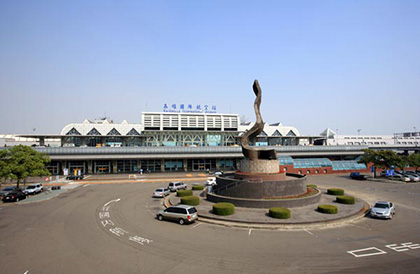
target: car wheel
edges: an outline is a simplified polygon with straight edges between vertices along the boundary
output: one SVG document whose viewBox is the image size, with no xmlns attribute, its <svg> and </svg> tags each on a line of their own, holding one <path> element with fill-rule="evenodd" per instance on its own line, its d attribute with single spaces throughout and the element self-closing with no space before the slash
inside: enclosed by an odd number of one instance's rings
<svg viewBox="0 0 420 274">
<path fill-rule="evenodd" d="M 178 221 L 180 225 L 184 225 L 185 223 L 184 219 L 180 218 L 182 219 L 178 219 L 180 220 Z"/>
<path fill-rule="evenodd" d="M 158 220 L 161 221 L 163 220 L 163 216 L 162 215 L 158 215 Z"/>
</svg>

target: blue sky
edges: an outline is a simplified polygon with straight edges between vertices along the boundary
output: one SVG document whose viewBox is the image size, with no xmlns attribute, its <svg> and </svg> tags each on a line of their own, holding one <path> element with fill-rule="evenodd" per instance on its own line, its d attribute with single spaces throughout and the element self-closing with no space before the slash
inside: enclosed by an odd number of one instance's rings
<svg viewBox="0 0 420 274">
<path fill-rule="evenodd" d="M 389 134 L 420 129 L 420 1 L 159 1 L 14 1 L 2 0 L 0 4 L 0 134 L 13 133 L 59 133 L 64 124 L 108 116 L 118 123 L 125 119 L 133 123 L 141 122 L 141 111 L 162 111 L 164 104 L 201 104 L 216 105 L 218 113 L 237 113 L 250 121 L 254 121 L 252 82 L 258 78 L 263 91 L 262 109 L 263 119 L 269 123 L 281 122 L 285 125 L 295 126 L 303 134 L 318 134 L 328 127 L 342 134 L 371 134 Z"/>
</svg>

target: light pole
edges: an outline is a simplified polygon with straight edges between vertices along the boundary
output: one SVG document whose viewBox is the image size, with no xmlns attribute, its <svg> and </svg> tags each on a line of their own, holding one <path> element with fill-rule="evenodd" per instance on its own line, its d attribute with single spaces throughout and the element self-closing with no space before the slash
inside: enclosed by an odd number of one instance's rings
<svg viewBox="0 0 420 274">
<path fill-rule="evenodd" d="M 356 130 L 358 131 L 358 135 L 360 135 L 360 133 L 361 129 Z"/>
</svg>

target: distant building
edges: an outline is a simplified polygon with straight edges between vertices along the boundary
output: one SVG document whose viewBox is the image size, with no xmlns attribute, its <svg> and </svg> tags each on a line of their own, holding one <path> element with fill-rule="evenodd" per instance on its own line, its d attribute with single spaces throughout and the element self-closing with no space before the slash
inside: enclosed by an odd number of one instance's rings
<svg viewBox="0 0 420 274">
<path fill-rule="evenodd" d="M 374 145 L 378 146 L 385 145 L 408 145 L 415 146 L 420 145 L 420 132 L 395 133 L 394 135 L 340 135 L 328 128 L 319 134 L 325 137 L 326 143 L 328 145 L 358 146 L 370 146 Z"/>
</svg>

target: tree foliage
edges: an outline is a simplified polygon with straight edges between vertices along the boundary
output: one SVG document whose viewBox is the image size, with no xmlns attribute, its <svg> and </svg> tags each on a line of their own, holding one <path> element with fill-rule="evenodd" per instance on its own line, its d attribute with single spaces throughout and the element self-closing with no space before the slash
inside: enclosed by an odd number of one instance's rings
<svg viewBox="0 0 420 274">
<path fill-rule="evenodd" d="M 410 166 L 415 168 L 416 170 L 417 171 L 420 166 L 420 154 L 416 153 L 418 154 L 410 154 L 407 158 L 408 162 Z"/>
<path fill-rule="evenodd" d="M 50 163 L 50 158 L 44 153 L 40 153 L 28 146 L 19 145 L 9 149 L 0 151 L 0 176 L 5 179 L 16 180 L 17 186 L 18 188 L 21 181 L 26 181 L 27 177 L 45 176 L 49 176 L 50 172 L 45 168 L 45 164 Z"/>
<path fill-rule="evenodd" d="M 402 156 L 390 150 L 379 150 L 363 149 L 364 153 L 358 162 L 366 164 L 372 163 L 375 168 L 375 178 L 376 176 L 376 168 L 389 169 L 394 166 L 404 170 L 409 163 L 407 156 Z"/>
</svg>

